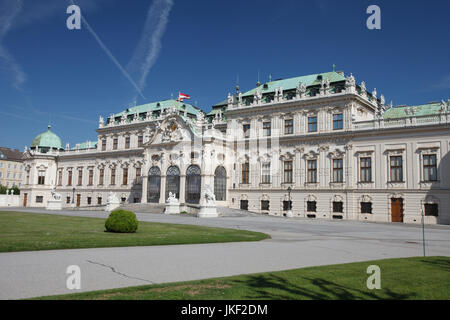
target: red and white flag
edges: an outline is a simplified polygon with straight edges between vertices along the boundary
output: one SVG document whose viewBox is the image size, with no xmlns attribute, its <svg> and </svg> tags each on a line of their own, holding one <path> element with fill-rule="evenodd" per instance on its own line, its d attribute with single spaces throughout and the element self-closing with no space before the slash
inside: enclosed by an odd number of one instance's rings
<svg viewBox="0 0 450 320">
<path fill-rule="evenodd" d="M 179 95 L 178 99 L 180 102 L 184 100 L 185 99 L 190 99 L 190 96 L 186 94 L 184 94 L 180 92 L 179 91 Z"/>
</svg>

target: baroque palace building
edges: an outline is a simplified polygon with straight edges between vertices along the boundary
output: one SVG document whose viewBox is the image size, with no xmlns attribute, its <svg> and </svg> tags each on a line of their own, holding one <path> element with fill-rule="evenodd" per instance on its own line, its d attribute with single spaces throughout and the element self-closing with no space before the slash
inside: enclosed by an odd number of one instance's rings
<svg viewBox="0 0 450 320">
<path fill-rule="evenodd" d="M 208 184 L 214 191 L 217 205 L 259 213 L 283 216 L 290 208 L 295 216 L 315 219 L 343 219 L 390 222 L 420 223 L 423 215 L 425 223 L 450 224 L 450 103 L 443 101 L 414 106 L 388 106 L 383 95 L 378 96 L 376 89 L 368 93 L 364 82 L 357 84 L 353 75 L 335 71 L 266 82 L 247 92 L 238 91 L 213 107 L 206 116 L 199 108 L 177 100 L 167 100 L 131 107 L 106 119 L 100 117 L 97 140 L 64 147 L 59 137 L 49 129 L 34 139 L 24 156 L 25 171 L 22 183 L 21 200 L 24 206 L 45 207 L 54 186 L 67 207 L 100 207 L 105 205 L 109 192 L 115 193 L 122 203 L 165 203 L 169 192 L 173 192 L 187 211 L 195 212 Z"/>
</svg>

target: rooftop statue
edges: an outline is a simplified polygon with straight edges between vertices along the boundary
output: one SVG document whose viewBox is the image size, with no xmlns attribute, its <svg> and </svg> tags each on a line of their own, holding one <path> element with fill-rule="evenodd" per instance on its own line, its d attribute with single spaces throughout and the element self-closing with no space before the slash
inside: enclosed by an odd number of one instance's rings
<svg viewBox="0 0 450 320">
<path fill-rule="evenodd" d="M 296 88 L 296 94 L 300 96 L 300 97 L 304 95 L 306 92 L 306 86 L 303 82 L 299 82 L 299 83 Z"/>
<path fill-rule="evenodd" d="M 348 87 L 355 86 L 356 84 L 355 78 L 354 77 L 351 72 L 351 74 L 348 78 L 347 76 L 345 83 L 346 87 Z"/>
<path fill-rule="evenodd" d="M 361 90 L 362 92 L 366 92 L 366 85 L 364 81 L 362 81 L 361 84 Z"/>
</svg>

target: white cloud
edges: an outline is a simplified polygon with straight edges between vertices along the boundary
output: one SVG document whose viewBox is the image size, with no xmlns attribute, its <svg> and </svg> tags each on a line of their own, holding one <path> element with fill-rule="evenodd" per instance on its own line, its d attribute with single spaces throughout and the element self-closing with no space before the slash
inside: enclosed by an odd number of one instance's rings
<svg viewBox="0 0 450 320">
<path fill-rule="evenodd" d="M 169 14 L 174 3 L 173 0 L 154 0 L 147 13 L 147 16 L 143 31 L 138 45 L 136 48 L 128 66 L 128 70 L 138 70 L 139 75 L 138 85 L 141 91 L 144 89 L 149 72 L 155 63 L 162 47 L 161 40 L 169 21 Z"/>
<path fill-rule="evenodd" d="M 18 90 L 22 90 L 22 86 L 26 79 L 26 75 L 22 68 L 12 55 L 8 52 L 3 43 L 5 37 L 10 30 L 13 25 L 13 21 L 22 9 L 23 5 L 22 0 L 16 0 L 12 1 L 2 1 L 0 5 L 0 63 L 1 69 L 6 71 L 8 75 L 10 75 L 12 79 L 12 86 Z"/>
</svg>

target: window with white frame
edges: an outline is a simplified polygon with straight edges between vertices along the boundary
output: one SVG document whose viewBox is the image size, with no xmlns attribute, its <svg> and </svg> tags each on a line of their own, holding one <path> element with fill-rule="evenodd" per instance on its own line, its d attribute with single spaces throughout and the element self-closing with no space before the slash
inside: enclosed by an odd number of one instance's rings
<svg viewBox="0 0 450 320">
<path fill-rule="evenodd" d="M 360 160 L 360 182 L 372 182 L 372 168 L 371 157 L 361 157 Z"/>
<path fill-rule="evenodd" d="M 261 183 L 270 184 L 271 182 L 271 163 L 269 162 L 264 162 L 266 163 L 262 163 L 261 176 Z"/>
<path fill-rule="evenodd" d="M 340 183 L 344 182 L 343 181 L 343 159 L 333 159 L 333 182 Z"/>
<path fill-rule="evenodd" d="M 423 180 L 427 182 L 432 181 L 437 181 L 437 163 L 436 154 L 424 154 L 423 157 Z"/>
<path fill-rule="evenodd" d="M 290 161 L 284 161 L 284 183 L 292 183 L 293 181 L 293 161 L 289 160 Z"/>
<path fill-rule="evenodd" d="M 403 182 L 403 163 L 402 156 L 390 156 L 390 181 L 393 182 Z"/>
<path fill-rule="evenodd" d="M 266 136 L 271 136 L 271 122 L 269 121 L 263 123 L 263 135 Z"/>
<path fill-rule="evenodd" d="M 317 160 L 313 159 L 315 160 L 307 160 L 307 182 L 310 183 L 316 183 L 317 181 Z"/>
</svg>

